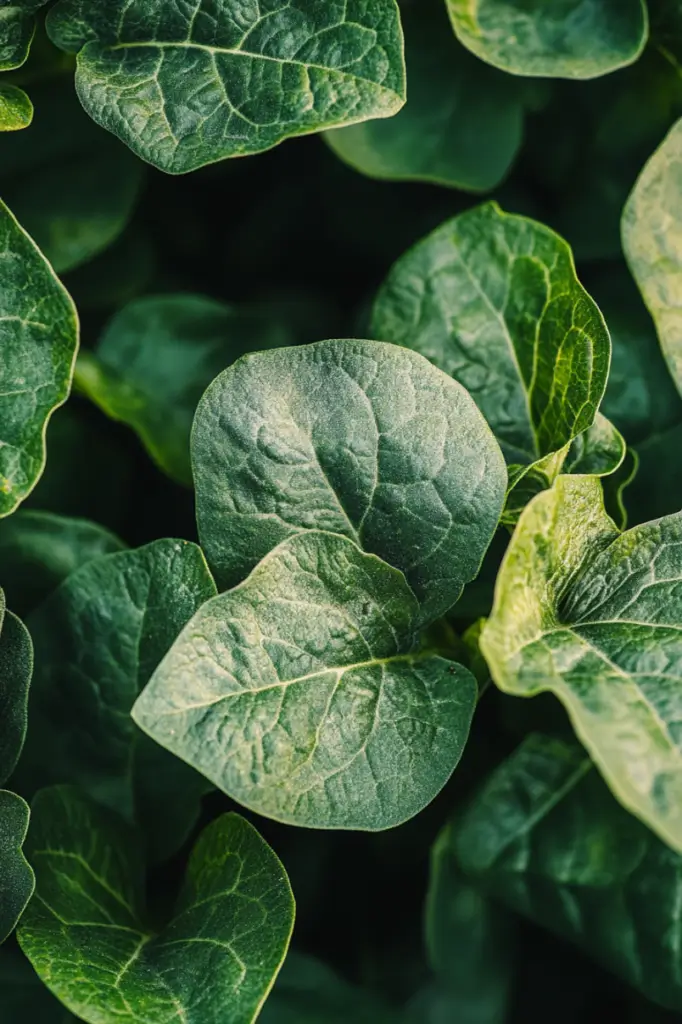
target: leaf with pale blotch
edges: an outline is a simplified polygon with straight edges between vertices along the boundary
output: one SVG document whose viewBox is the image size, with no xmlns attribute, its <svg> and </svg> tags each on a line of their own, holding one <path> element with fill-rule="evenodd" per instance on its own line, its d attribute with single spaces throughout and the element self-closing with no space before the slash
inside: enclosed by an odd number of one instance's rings
<svg viewBox="0 0 682 1024">
<path fill-rule="evenodd" d="M 19 615 L 28 613 L 70 574 L 92 559 L 124 549 L 124 543 L 103 527 L 84 519 L 71 518 L 40 511 L 20 510 L 12 516 L 0 521 L 0 584 L 4 588 L 8 602 Z"/>
<path fill-rule="evenodd" d="M 405 76 L 402 34 L 396 0 L 330 0 L 312 5 L 308 0 L 260 0 L 196 0 L 180 5 L 160 0 L 60 0 L 47 16 L 47 30 L 55 45 L 79 55 L 75 87 L 89 115 L 128 144 L 140 156 L 166 172 L 183 173 L 228 157 L 262 152 L 291 137 L 396 113 L 405 101 Z"/>
<path fill-rule="evenodd" d="M 464 584 L 475 577 L 498 522 L 507 478 L 498 446 L 471 398 L 459 385 L 414 352 L 374 341 L 340 340 L 246 356 L 220 375 L 210 386 L 199 403 L 191 438 L 199 534 L 211 568 L 223 586 L 238 584 L 266 553 L 288 536 L 309 528 L 338 532 L 403 571 L 420 603 L 423 622 L 437 618 L 456 601 Z"/>
<path fill-rule="evenodd" d="M 6 206 L 0 200 L 0 345 L 4 355 L 0 369 L 0 517 L 11 513 L 30 492 L 42 474 L 45 462 L 45 435 L 48 421 L 53 411 L 68 398 L 78 342 L 78 321 L 73 303 L 46 260 Z"/>
<path fill-rule="evenodd" d="M 597 478 L 560 476 L 552 490 L 537 496 L 522 514 L 499 573 L 493 610 L 481 636 L 481 647 L 495 682 L 503 691 L 524 697 L 548 690 L 566 705 L 572 724 L 619 800 L 673 847 L 682 850 L 682 736 L 677 725 L 682 704 L 682 513 L 642 525 L 620 534 L 604 510 L 601 489 Z"/>
<path fill-rule="evenodd" d="M 415 815 L 435 797 L 455 769 L 464 747 L 477 696 L 476 681 L 466 669 L 429 651 L 412 652 L 419 608 L 402 574 L 340 535 L 308 531 L 286 541 L 265 557 L 244 583 L 206 603 L 185 628 L 134 706 L 133 719 L 157 741 L 195 767 L 231 797 L 260 814 L 306 827 L 378 830 L 391 827 Z"/>
<path fill-rule="evenodd" d="M 100 406 L 106 414 L 129 425 L 137 432 L 152 458 L 163 470 L 180 483 L 191 485 L 190 432 L 197 404 L 203 392 L 219 372 L 246 352 L 285 345 L 291 340 L 288 331 L 263 316 L 234 308 L 200 295 L 179 294 L 138 299 L 119 311 L 105 330 L 94 352 L 81 352 L 76 367 L 75 386 Z"/>
<path fill-rule="evenodd" d="M 28 738 L 18 775 L 26 791 L 51 783 L 72 782 L 129 818 L 137 819 L 148 832 L 155 856 L 161 856 L 182 843 L 198 814 L 200 797 L 207 789 L 205 780 L 171 758 L 137 730 L 129 714 L 134 701 L 184 625 L 204 602 L 216 591 L 199 547 L 185 541 L 159 540 L 139 549 L 119 552 L 89 561 L 70 575 L 27 619 L 36 649 L 36 670 L 30 697 Z"/>
<path fill-rule="evenodd" d="M 33 118 L 33 104 L 24 90 L 11 84 L 0 83 L 0 132 L 4 132 L 21 130 L 30 126 Z"/>
<path fill-rule="evenodd" d="M 21 66 L 27 60 L 35 32 L 35 12 L 47 2 L 47 0 L 5 0 L 0 11 L 0 71 L 10 70 Z"/>
<path fill-rule="evenodd" d="M 14 929 L 33 892 L 34 886 L 34 876 L 22 850 L 29 822 L 29 807 L 20 797 L 0 788 L 0 942 L 3 942 Z"/>
<path fill-rule="evenodd" d="M 517 75 L 579 79 L 589 79 L 615 71 L 637 60 L 645 46 L 648 35 L 648 21 L 645 0 L 565 0 L 561 3 L 548 4 L 540 0 L 462 0 L 446 0 L 454 30 L 461 42 L 480 58 L 503 70 Z"/>
<path fill-rule="evenodd" d="M 582 748 L 542 736 L 530 736 L 488 780 L 461 821 L 453 822 L 447 833 L 450 852 L 477 885 L 542 926 L 579 945 L 595 959 L 656 1002 L 681 1012 L 682 998 L 679 981 L 679 950 L 682 937 L 678 895 L 682 889 L 682 859 L 614 801 Z"/>
<path fill-rule="evenodd" d="M 255 1019 L 286 954 L 294 919 L 294 901 L 284 868 L 253 827 L 234 813 L 221 816 L 204 830 L 191 853 L 184 883 L 171 921 L 156 935 L 146 927 L 142 895 L 144 876 L 140 846 L 122 821 L 73 789 L 65 786 L 43 790 L 34 801 L 27 853 L 36 870 L 37 892 L 22 920 L 18 942 L 44 983 L 76 1015 L 90 1024 L 166 1024 L 173 1019 L 188 1024 L 249 1024 Z"/>
<path fill-rule="evenodd" d="M 662 348 L 678 390 L 682 392 L 682 215 L 682 186 L 679 181 L 682 168 L 682 119 L 674 126 L 644 168 L 636 183 L 623 212 L 622 229 L 623 248 L 631 270 L 655 323 Z"/>
<path fill-rule="evenodd" d="M 369 120 L 357 125 L 328 132 L 323 138 L 341 159 L 360 172 L 377 179 L 424 181 L 475 192 L 485 192 L 498 185 L 510 169 L 522 142 L 524 113 L 528 83 L 514 80 L 478 60 L 452 38 L 442 0 L 421 1 L 401 13 L 406 36 L 406 53 L 409 93 L 405 107 L 395 117 Z"/>
</svg>

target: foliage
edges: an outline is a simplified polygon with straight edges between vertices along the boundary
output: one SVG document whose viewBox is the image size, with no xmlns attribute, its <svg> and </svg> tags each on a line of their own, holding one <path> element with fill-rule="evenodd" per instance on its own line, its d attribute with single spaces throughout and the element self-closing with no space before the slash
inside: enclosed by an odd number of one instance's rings
<svg viewBox="0 0 682 1024">
<path fill-rule="evenodd" d="M 0 1017 L 3 1024 L 253 1024 L 574 1024 L 575 1018 L 665 1024 L 682 1018 L 682 0 L 14 0 L 0 0 Z"/>
</svg>

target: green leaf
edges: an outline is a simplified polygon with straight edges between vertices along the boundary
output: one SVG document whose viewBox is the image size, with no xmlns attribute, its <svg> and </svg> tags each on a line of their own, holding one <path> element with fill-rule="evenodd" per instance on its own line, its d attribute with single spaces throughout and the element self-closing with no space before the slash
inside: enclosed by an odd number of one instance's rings
<svg viewBox="0 0 682 1024">
<path fill-rule="evenodd" d="M 682 216 L 679 209 L 682 191 L 679 180 L 679 168 L 682 157 L 682 119 L 674 126 L 644 168 L 636 183 L 623 212 L 622 229 L 623 246 L 630 268 L 655 323 L 662 349 L 677 387 L 682 393 L 682 328 L 680 276 L 682 272 L 682 256 L 679 251 L 682 240 Z"/>
<path fill-rule="evenodd" d="M 563 0 L 549 4 L 542 0 L 446 0 L 454 31 L 462 43 L 483 60 L 505 71 L 519 75 L 576 79 L 589 79 L 612 72 L 634 62 L 641 54 L 648 38 L 648 18 L 644 0 Z"/>
<path fill-rule="evenodd" d="M 137 432 L 154 461 L 177 482 L 192 485 L 189 445 L 190 432 L 197 404 L 203 392 L 217 374 L 238 357 L 249 351 L 279 346 L 290 341 L 288 332 L 265 318 L 198 295 L 181 294 L 142 298 L 128 305 L 113 318 L 100 340 L 94 354 L 81 352 L 77 363 L 75 382 L 78 389 L 99 405 L 106 414 L 129 425 Z"/>
<path fill-rule="evenodd" d="M 48 1 L 46 0 L 3 0 L 3 5 L 0 11 L 0 71 L 10 70 L 19 67 L 24 64 L 28 57 L 35 30 L 35 12 Z"/>
<path fill-rule="evenodd" d="M 84 107 L 93 118 L 128 144 L 138 155 L 168 173 L 184 173 L 228 157 L 262 152 L 291 137 L 396 113 L 405 101 L 405 80 L 402 34 L 396 0 L 329 0 L 311 5 L 309 0 L 246 2 L 239 0 L 198 0 L 170 7 L 162 0 L 61 0 L 48 14 L 47 31 L 56 45 L 78 55 L 76 86 Z"/>
<path fill-rule="evenodd" d="M 253 827 L 236 814 L 223 815 L 204 830 L 191 854 L 184 884 L 171 921 L 155 935 L 146 927 L 142 899 L 143 867 L 138 843 L 122 821 L 67 786 L 44 790 L 35 798 L 27 851 L 36 868 L 37 892 L 20 925 L 19 944 L 48 988 L 72 1011 L 90 1024 L 118 1024 L 143 1021 L 147 1024 L 165 1024 L 173 1019 L 189 1024 L 249 1024 L 255 1019 L 285 956 L 293 924 L 294 901 L 283 866 Z"/>
<path fill-rule="evenodd" d="M 0 88 L 0 132 L 17 131 L 28 127 L 32 123 L 34 113 L 32 101 L 23 90 L 14 85 L 1 83 Z"/>
<path fill-rule="evenodd" d="M 555 232 L 528 218 L 504 213 L 495 203 L 485 203 L 445 223 L 398 260 L 378 293 L 371 320 L 374 336 L 414 349 L 461 383 L 469 391 L 490 424 L 509 463 L 527 466 L 561 449 L 592 425 L 607 382 L 610 357 L 610 338 L 599 309 L 577 280 L 570 248 Z"/>
<path fill-rule="evenodd" d="M 674 896 L 682 882 L 682 859 L 614 802 L 582 748 L 537 735 L 531 737 L 490 777 L 461 823 L 448 831 L 451 850 L 474 881 L 532 920 L 583 947 L 597 960 L 653 1000 L 678 1011 L 682 1010 L 679 976 L 680 921 Z"/>
<path fill-rule="evenodd" d="M 4 595 L 0 592 L 1 627 L 0 644 L 0 783 L 5 782 L 13 772 L 22 750 L 26 733 L 29 686 L 33 670 L 33 647 L 30 635 L 20 619 L 5 609 Z"/>
<path fill-rule="evenodd" d="M 199 534 L 210 565 L 223 586 L 238 584 L 268 551 L 292 534 L 308 529 L 323 529 L 344 535 L 403 571 L 419 601 L 423 623 L 438 617 L 456 601 L 463 586 L 477 573 L 498 521 L 507 479 L 499 449 L 467 392 L 420 356 L 400 348 L 371 341 L 339 340 L 246 356 L 219 376 L 210 386 L 198 405 L 192 436 L 192 454 Z"/>
<path fill-rule="evenodd" d="M 73 303 L 46 260 L 6 206 L 0 200 L 0 342 L 4 355 L 0 370 L 0 516 L 9 515 L 32 490 L 42 473 L 45 463 L 45 434 L 48 421 L 54 409 L 64 402 L 69 393 L 78 342 L 78 321 Z"/>
<path fill-rule="evenodd" d="M 519 150 L 522 139 L 526 83 L 516 82 L 472 57 L 465 48 L 453 43 L 442 1 L 420 0 L 419 4 L 405 9 L 401 14 L 406 35 L 406 57 L 409 82 L 409 95 L 405 107 L 393 118 L 366 121 L 358 125 L 325 133 L 325 140 L 339 157 L 360 172 L 377 179 L 425 181 L 474 192 L 485 192 L 497 186 L 507 174 Z"/>
<path fill-rule="evenodd" d="M 9 603 L 21 615 L 27 614 L 71 573 L 92 559 L 124 549 L 126 545 L 105 528 L 83 519 L 67 518 L 47 512 L 22 510 L 0 522 L 0 579 Z"/>
<path fill-rule="evenodd" d="M 201 795 L 206 791 L 206 781 L 175 761 L 139 733 L 129 715 L 133 702 L 186 622 L 216 591 L 199 547 L 187 542 L 161 539 L 141 548 L 108 555 L 89 561 L 69 576 L 28 618 L 36 650 L 36 671 L 31 689 L 28 738 L 19 776 L 26 791 L 54 781 L 77 784 L 94 797 L 148 828 L 156 857 L 181 844 L 196 818 Z M 152 793 L 156 810 L 152 822 L 148 813 Z M 154 829 L 157 817 L 164 828 Z"/>
<path fill-rule="evenodd" d="M 345 1024 L 352 1020 L 356 1024 L 398 1024 L 399 1016 L 380 1003 L 372 994 L 347 983 L 325 964 L 310 956 L 290 952 L 271 994 L 258 1019 L 260 1024 Z"/>
<path fill-rule="evenodd" d="M 185 628 L 134 706 L 133 719 L 156 740 L 198 769 L 227 794 L 249 808 L 277 820 L 308 827 L 376 830 L 389 828 L 415 815 L 434 798 L 456 767 L 465 744 L 477 696 L 476 681 L 464 667 L 427 651 L 411 653 L 419 608 L 401 573 L 374 556 L 362 553 L 353 542 L 339 535 L 308 531 L 291 538 L 267 555 L 243 584 L 205 604 Z"/>
<path fill-rule="evenodd" d="M 22 846 L 25 839 L 29 820 L 29 807 L 20 797 L 0 788 L 0 942 L 3 942 L 14 929 L 33 892 L 34 886 L 34 875 L 22 851 Z"/>
<path fill-rule="evenodd" d="M 495 682 L 503 691 L 525 697 L 550 690 L 565 704 L 573 725 L 618 799 L 674 848 L 682 849 L 682 738 L 676 724 L 682 699 L 681 611 L 678 580 L 682 579 L 682 513 L 619 533 L 604 510 L 600 485 L 596 478 L 561 476 L 552 489 L 536 497 L 521 516 L 498 576 L 494 608 L 481 636 L 481 647 Z"/>
</svg>

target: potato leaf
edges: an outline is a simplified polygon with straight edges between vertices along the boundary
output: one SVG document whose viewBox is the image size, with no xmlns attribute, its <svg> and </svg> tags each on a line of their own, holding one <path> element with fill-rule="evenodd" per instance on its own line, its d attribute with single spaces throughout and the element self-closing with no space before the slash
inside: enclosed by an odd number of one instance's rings
<svg viewBox="0 0 682 1024">
<path fill-rule="evenodd" d="M 42 511 L 22 510 L 0 521 L 0 579 L 9 603 L 21 616 L 28 613 L 69 575 L 90 560 L 124 549 L 126 545 L 106 529 L 87 520 L 65 517 Z"/>
<path fill-rule="evenodd" d="M 551 690 L 565 704 L 575 729 L 618 799 L 674 848 L 682 849 L 682 751 L 677 721 L 682 698 L 682 611 L 679 582 L 682 577 L 682 517 L 680 513 L 619 533 L 604 510 L 599 484 L 595 478 L 560 476 L 553 489 L 538 496 L 523 512 L 499 573 L 493 610 L 481 636 L 481 647 L 495 681 L 505 692 L 525 696 Z"/>
<path fill-rule="evenodd" d="M 563 0 L 549 4 L 541 0 L 446 0 L 454 30 L 461 42 L 483 60 L 513 74 L 574 79 L 589 79 L 612 72 L 637 60 L 647 40 L 648 22 L 645 0 Z"/>
<path fill-rule="evenodd" d="M 142 298 L 131 303 L 118 313 L 107 327 L 94 353 L 82 352 L 77 362 L 75 386 L 99 405 L 106 414 L 129 425 L 137 432 L 151 456 L 164 471 L 179 482 L 192 485 L 189 438 L 196 406 L 203 392 L 217 374 L 245 352 L 284 345 L 290 340 L 288 332 L 263 316 L 241 311 L 199 295 L 184 294 Z"/>
<path fill-rule="evenodd" d="M 138 843 L 123 822 L 68 786 L 45 789 L 35 799 L 27 849 L 37 873 L 37 893 L 22 921 L 19 937 L 21 947 L 48 988 L 74 1013 L 91 1024 L 165 1024 L 172 1019 L 191 1024 L 249 1024 L 255 1019 L 285 956 L 293 924 L 294 902 L 284 868 L 253 827 L 234 813 L 221 816 L 204 830 L 191 853 L 184 884 L 171 921 L 154 935 L 146 925 L 142 902 L 143 866 Z"/>
<path fill-rule="evenodd" d="M 406 35 L 406 56 L 410 95 L 405 106 L 395 117 L 369 120 L 357 125 L 327 132 L 324 139 L 339 157 L 360 172 L 378 179 L 426 181 L 474 192 L 488 191 L 498 185 L 508 172 L 521 145 L 527 84 L 513 80 L 471 56 L 464 47 L 456 45 L 449 32 L 442 0 L 421 0 L 418 4 L 403 11 L 402 17 Z"/>
<path fill-rule="evenodd" d="M 33 105 L 30 99 L 24 91 L 18 87 L 11 84 L 0 83 L 0 132 L 17 131 L 28 127 L 32 123 L 34 112 Z"/>
<path fill-rule="evenodd" d="M 78 342 L 78 321 L 73 303 L 46 260 L 6 206 L 0 200 L 0 345 L 4 354 L 0 369 L 0 517 L 10 514 L 31 491 L 42 473 L 45 462 L 45 434 L 48 420 L 55 408 L 64 402 L 69 393 Z"/>
<path fill-rule="evenodd" d="M 186 622 L 216 591 L 200 550 L 188 542 L 161 539 L 137 550 L 119 552 L 90 561 L 69 576 L 31 615 L 28 620 L 36 649 L 36 670 L 30 696 L 30 728 L 19 775 L 28 791 L 50 782 L 72 782 L 132 820 L 136 818 L 148 831 L 158 857 L 181 844 L 198 813 L 199 799 L 207 787 L 204 780 L 141 736 L 129 715 L 133 702 Z M 153 817 L 147 812 L 150 802 L 157 808 Z"/>
<path fill-rule="evenodd" d="M 251 809 L 278 820 L 309 827 L 377 830 L 392 827 L 414 815 L 431 801 L 455 769 L 465 744 L 477 696 L 476 680 L 465 668 L 428 651 L 411 653 L 419 608 L 401 573 L 372 555 L 363 554 L 352 541 L 335 534 L 308 531 L 287 540 L 265 557 L 242 585 L 206 603 L 185 628 L 134 706 L 133 719 L 156 740 L 198 769 L 226 793 Z"/>
<path fill-rule="evenodd" d="M 208 560 L 221 585 L 239 583 L 264 555 L 289 535 L 311 528 L 339 532 L 402 571 L 419 601 L 423 623 L 436 618 L 456 602 L 462 588 L 477 573 L 498 522 L 507 478 L 498 446 L 467 392 L 416 353 L 371 341 L 341 340 L 246 356 L 219 376 L 208 388 L 198 407 L 191 439 L 199 534 Z"/>
<path fill-rule="evenodd" d="M 76 86 L 83 105 L 93 118 L 128 144 L 138 155 L 166 172 L 183 173 L 228 157 L 261 152 L 293 136 L 396 113 L 405 101 L 405 78 L 402 35 L 396 0 L 327 0 L 323 3 L 294 0 L 284 5 L 277 0 L 198 0 L 171 6 L 164 0 L 60 0 L 47 17 L 48 34 L 57 46 L 78 55 Z"/>
<path fill-rule="evenodd" d="M 678 390 L 682 393 L 682 325 L 680 277 L 682 273 L 682 227 L 680 169 L 682 161 L 682 119 L 676 123 L 640 174 L 623 212 L 622 231 L 623 246 L 630 268 L 655 323 L 663 352 Z"/>
<path fill-rule="evenodd" d="M 584 948 L 596 959 L 653 1000 L 679 1012 L 682 1008 L 679 980 L 680 921 L 673 895 L 682 885 L 682 859 L 616 804 L 581 748 L 534 734 L 492 775 L 460 823 L 453 823 L 447 831 L 449 850 L 474 881 L 518 911 Z"/>
</svg>

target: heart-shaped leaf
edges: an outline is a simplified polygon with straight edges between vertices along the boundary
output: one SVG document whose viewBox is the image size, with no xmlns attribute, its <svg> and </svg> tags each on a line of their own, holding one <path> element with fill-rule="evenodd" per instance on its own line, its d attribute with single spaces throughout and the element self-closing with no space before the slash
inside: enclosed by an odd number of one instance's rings
<svg viewBox="0 0 682 1024">
<path fill-rule="evenodd" d="M 135 705 L 132 717 L 153 738 L 202 772 L 226 793 L 253 810 L 281 821 L 311 827 L 377 830 L 392 827 L 416 814 L 438 793 L 457 765 L 467 737 L 477 695 L 476 681 L 466 669 L 429 651 L 411 653 L 419 608 L 402 574 L 340 535 L 309 531 L 289 539 L 267 555 L 242 585 L 206 603 L 182 632 Z"/>
<path fill-rule="evenodd" d="M 599 482 L 594 477 L 560 476 L 553 488 L 536 497 L 522 514 L 499 573 L 493 610 L 481 636 L 481 647 L 495 681 L 504 691 L 526 697 L 545 690 L 555 693 L 566 706 L 575 729 L 617 797 L 674 848 L 682 850 L 682 737 L 676 725 L 682 709 L 682 518 L 680 513 L 619 533 L 604 510 Z"/>
<path fill-rule="evenodd" d="M 89 561 L 71 575 L 30 615 L 28 623 L 36 648 L 36 670 L 30 697 L 29 733 L 19 775 L 27 791 L 51 782 L 72 782 L 129 818 L 136 817 L 149 833 L 159 857 L 181 844 L 198 813 L 199 799 L 206 790 L 206 782 L 141 735 L 128 715 L 135 699 L 184 625 L 204 602 L 216 591 L 199 547 L 185 541 L 159 540 L 139 549 L 120 552 Z"/>
<path fill-rule="evenodd" d="M 142 896 L 143 864 L 137 840 L 122 821 L 68 786 L 44 789 L 34 801 L 27 851 L 36 871 L 37 891 L 20 925 L 19 944 L 48 988 L 78 1017 L 92 1024 L 119 1024 L 123 1021 L 165 1024 L 171 1020 L 191 1024 L 249 1024 L 255 1019 L 285 956 L 293 924 L 294 901 L 283 866 L 253 827 L 234 813 L 221 816 L 203 831 L 192 852 L 181 892 L 171 921 L 155 935 L 146 927 Z"/>
<path fill-rule="evenodd" d="M 564 0 L 559 4 L 546 3 L 541 0 L 446 0 L 454 30 L 461 41 L 480 58 L 512 74 L 575 79 L 587 79 L 606 74 L 632 63 L 640 56 L 648 37 L 648 21 L 645 0 Z"/>
<path fill-rule="evenodd" d="M 396 0 L 330 0 L 312 4 L 307 0 L 260 0 L 198 0 L 169 6 L 166 0 L 60 0 L 47 17 L 48 34 L 58 47 L 78 54 L 76 86 L 84 107 L 96 121 L 117 135 L 145 160 L 170 173 L 183 173 L 228 157 L 261 152 L 291 137 L 398 112 L 405 100 L 405 80 L 402 34 Z"/>
<path fill-rule="evenodd" d="M 476 575 L 499 519 L 507 479 L 502 457 L 485 421 L 464 389 L 417 354 L 398 347 L 371 341 L 341 340 L 246 356 L 219 376 L 207 390 L 198 407 L 191 441 L 199 534 L 209 562 L 221 585 L 238 584 L 263 556 L 286 537 L 305 529 L 323 529 L 341 534 L 403 571 L 421 605 L 422 622 L 437 618 L 457 600 L 464 584 Z"/>
</svg>

